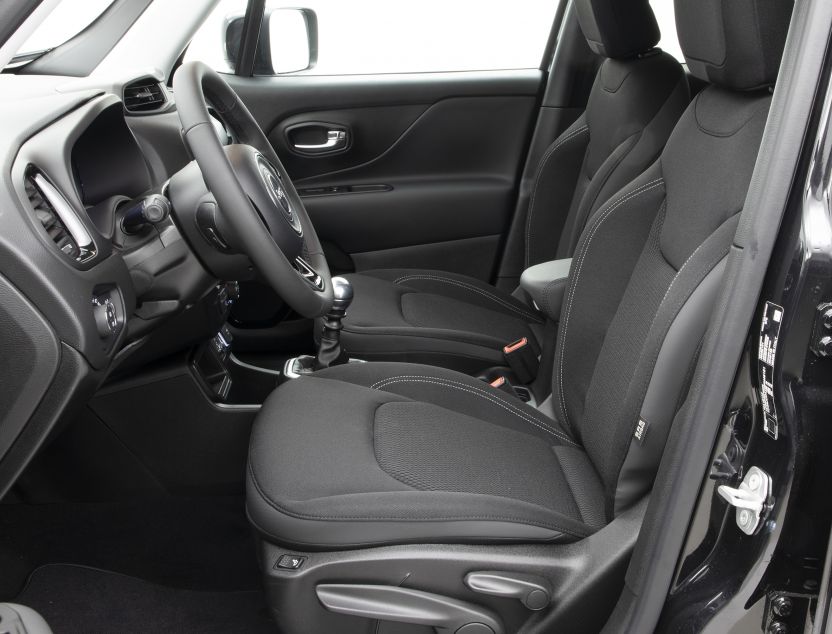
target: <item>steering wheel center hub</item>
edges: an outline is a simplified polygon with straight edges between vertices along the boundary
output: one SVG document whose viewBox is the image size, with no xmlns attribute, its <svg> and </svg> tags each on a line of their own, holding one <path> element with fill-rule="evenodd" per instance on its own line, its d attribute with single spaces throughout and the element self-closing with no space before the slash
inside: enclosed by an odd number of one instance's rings
<svg viewBox="0 0 832 634">
<path fill-rule="evenodd" d="M 303 234 L 303 230 L 298 217 L 294 212 L 292 205 L 286 191 L 282 185 L 282 179 L 276 169 L 260 154 L 257 158 L 258 168 L 265 184 L 266 189 L 270 196 L 275 206 L 278 210 L 282 211 L 291 228 L 301 237 Z"/>
</svg>

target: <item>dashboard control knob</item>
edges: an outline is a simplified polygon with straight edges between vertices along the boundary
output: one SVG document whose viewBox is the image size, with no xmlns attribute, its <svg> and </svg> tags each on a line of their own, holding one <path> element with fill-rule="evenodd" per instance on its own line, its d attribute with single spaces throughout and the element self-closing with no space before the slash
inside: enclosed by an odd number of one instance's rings
<svg viewBox="0 0 832 634">
<path fill-rule="evenodd" d="M 109 296 L 93 297 L 93 313 L 98 333 L 101 338 L 109 338 L 117 332 L 119 324 L 118 313 L 114 304 Z"/>
</svg>

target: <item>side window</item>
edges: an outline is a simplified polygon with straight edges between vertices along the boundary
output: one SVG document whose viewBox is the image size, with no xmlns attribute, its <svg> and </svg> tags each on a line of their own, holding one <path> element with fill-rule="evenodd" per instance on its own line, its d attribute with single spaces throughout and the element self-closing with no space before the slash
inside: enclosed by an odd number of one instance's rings
<svg viewBox="0 0 832 634">
<path fill-rule="evenodd" d="M 270 39 L 270 55 L 277 73 L 281 72 L 281 60 L 306 58 L 306 42 L 296 42 L 292 34 L 297 32 L 288 21 L 292 13 L 279 10 L 299 7 L 313 10 L 317 23 L 317 63 L 300 74 L 334 75 L 434 72 L 539 68 L 558 4 L 558 0 L 520 0 L 483 3 L 477 0 L 312 0 L 292 3 L 281 0 L 267 0 L 266 16 L 271 16 L 260 36 Z M 185 59 L 200 59 L 222 72 L 233 72 L 225 40 L 229 22 L 245 14 L 246 0 L 222 0 L 194 36 Z M 285 67 L 292 68 L 294 63 L 286 62 Z M 302 45 L 303 51 L 293 50 Z"/>
<path fill-rule="evenodd" d="M 676 28 L 675 19 L 674 0 L 650 0 L 651 6 L 655 14 L 661 33 L 661 39 L 658 45 L 661 49 L 677 58 L 681 63 L 685 62 L 678 39 Z"/>
</svg>

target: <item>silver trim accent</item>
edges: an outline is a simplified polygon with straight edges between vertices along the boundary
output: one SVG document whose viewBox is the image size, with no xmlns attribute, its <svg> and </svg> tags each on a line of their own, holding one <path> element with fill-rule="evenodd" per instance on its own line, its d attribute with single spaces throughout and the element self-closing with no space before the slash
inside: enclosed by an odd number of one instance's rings
<svg viewBox="0 0 832 634">
<path fill-rule="evenodd" d="M 235 356 L 233 352 L 229 352 L 229 359 L 236 365 L 243 368 L 265 374 L 276 376 L 282 376 L 280 371 L 253 365 L 240 360 Z"/>
<path fill-rule="evenodd" d="M 295 371 L 296 365 L 300 364 L 300 359 L 304 358 L 313 359 L 315 358 L 310 355 L 302 355 L 288 359 L 284 365 L 283 374 L 287 379 L 292 380 L 299 378 L 302 374 L 302 373 Z"/>
<path fill-rule="evenodd" d="M 96 255 L 95 245 L 89 233 L 84 226 L 76 212 L 60 191 L 38 171 L 31 177 L 42 195 L 52 207 L 77 246 L 79 250 L 79 256 L 76 261 L 82 263 L 87 261 Z"/>
<path fill-rule="evenodd" d="M 301 359 L 310 359 L 314 360 L 315 357 L 311 355 L 301 355 L 299 356 L 288 359 L 284 365 L 283 373 L 286 379 L 293 380 L 313 373 L 314 372 L 300 373 L 295 370 L 297 364 L 299 364 Z M 363 359 L 353 358 L 349 358 L 347 363 L 351 364 L 366 363 L 367 361 Z"/>
<path fill-rule="evenodd" d="M 302 258 L 299 256 L 295 258 L 295 268 L 302 278 L 316 290 L 321 291 L 325 290 L 322 277 Z"/>
<path fill-rule="evenodd" d="M 321 144 L 293 144 L 294 149 L 303 150 L 318 150 L 331 149 L 345 145 L 346 141 L 346 131 L 331 130 L 327 132 L 327 141 Z"/>
</svg>

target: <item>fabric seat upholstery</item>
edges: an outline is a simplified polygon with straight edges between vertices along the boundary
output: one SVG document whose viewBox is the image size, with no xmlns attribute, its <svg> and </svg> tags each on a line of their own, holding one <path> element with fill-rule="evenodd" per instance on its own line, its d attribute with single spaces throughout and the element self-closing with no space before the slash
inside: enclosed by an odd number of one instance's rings
<svg viewBox="0 0 832 634">
<path fill-rule="evenodd" d="M 370 271 L 364 274 L 350 276 L 356 299 L 350 308 L 343 335 L 346 348 L 352 354 L 375 359 L 420 362 L 474 372 L 488 366 L 503 364 L 502 346 L 526 336 L 536 349 L 543 336 L 543 318 L 539 313 L 510 294 L 475 279 L 446 272 L 398 269 Z M 356 349 L 356 337 L 361 345 Z"/>
<path fill-rule="evenodd" d="M 702 76 L 720 82 L 699 94 L 680 120 L 658 162 L 593 213 L 575 251 L 558 332 L 550 397 L 535 409 L 485 384 L 450 370 L 403 363 L 370 363 L 336 367 L 283 385 L 265 403 L 253 426 L 246 503 L 251 520 L 266 538 L 277 543 L 329 548 L 410 542 L 517 542 L 578 540 L 620 514 L 650 492 L 676 414 L 684 404 L 699 345 L 706 332 L 746 196 L 772 99 L 768 89 L 746 89 L 775 82 L 776 68 L 769 60 L 781 55 L 792 5 L 762 0 L 731 4 L 732 12 L 714 12 L 709 0 L 676 0 L 686 15 L 719 14 L 722 18 L 703 31 L 701 19 L 681 24 L 683 46 L 692 46 L 702 56 L 713 42 L 729 37 L 730 51 L 714 74 L 704 65 Z"/>
<path fill-rule="evenodd" d="M 527 213 L 516 222 L 514 230 L 523 232 L 522 239 L 508 238 L 524 245 L 523 268 L 558 258 L 570 257 L 591 212 L 656 160 L 673 127 L 689 102 L 688 82 L 681 66 L 673 57 L 654 48 L 660 34 L 648 3 L 634 0 L 625 12 L 638 28 L 607 28 L 610 5 L 596 0 L 578 0 L 579 21 L 591 47 L 605 59 L 598 70 L 585 113 L 549 145 L 538 164 Z M 355 300 L 345 320 L 344 344 L 353 355 L 369 359 L 425 362 L 468 372 L 503 363 L 501 347 L 530 333 L 540 336 L 542 317 L 518 291 L 512 295 L 474 278 L 435 270 L 370 271 L 347 276 L 356 288 Z"/>
<path fill-rule="evenodd" d="M 472 378 L 447 370 L 424 365 L 376 362 L 332 368 L 283 386 L 263 405 L 271 424 L 256 426 L 252 437 L 249 473 L 249 516 L 262 532 L 289 538 L 292 544 L 305 547 L 354 546 L 407 541 L 539 541 L 576 540 L 591 533 L 604 523 L 603 488 L 584 451 L 553 421 L 527 405 Z M 274 421 L 298 421 L 276 434 Z"/>
</svg>

